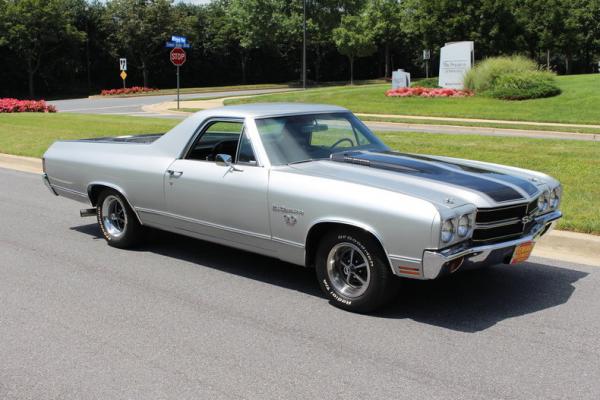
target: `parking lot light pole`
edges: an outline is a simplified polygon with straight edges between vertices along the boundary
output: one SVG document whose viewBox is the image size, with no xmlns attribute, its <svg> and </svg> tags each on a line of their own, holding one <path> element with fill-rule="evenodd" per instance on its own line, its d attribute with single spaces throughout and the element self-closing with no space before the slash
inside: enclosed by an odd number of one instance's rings
<svg viewBox="0 0 600 400">
<path fill-rule="evenodd" d="M 303 89 L 306 89 L 306 0 L 303 0 L 303 46 L 302 67 L 302 71 Z"/>
</svg>

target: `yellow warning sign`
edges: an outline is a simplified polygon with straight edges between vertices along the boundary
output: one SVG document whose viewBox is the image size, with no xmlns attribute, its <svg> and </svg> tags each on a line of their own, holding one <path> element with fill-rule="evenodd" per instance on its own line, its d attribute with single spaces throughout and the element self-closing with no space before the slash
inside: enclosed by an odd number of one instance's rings
<svg viewBox="0 0 600 400">
<path fill-rule="evenodd" d="M 127 76 L 127 73 L 125 71 L 121 71 L 120 76 L 123 79 L 121 80 L 125 80 Z"/>
</svg>

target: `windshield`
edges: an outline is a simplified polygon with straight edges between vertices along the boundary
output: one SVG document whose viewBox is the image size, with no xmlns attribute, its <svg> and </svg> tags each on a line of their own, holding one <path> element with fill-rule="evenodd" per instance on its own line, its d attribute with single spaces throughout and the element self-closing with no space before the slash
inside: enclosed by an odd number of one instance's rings
<svg viewBox="0 0 600 400">
<path fill-rule="evenodd" d="M 272 165 L 282 165 L 320 159 L 327 159 L 334 153 L 351 150 L 366 150 L 385 151 L 389 150 L 367 127 L 351 113 L 332 113 L 328 114 L 310 114 L 257 119 L 256 124 L 262 141 Z"/>
</svg>

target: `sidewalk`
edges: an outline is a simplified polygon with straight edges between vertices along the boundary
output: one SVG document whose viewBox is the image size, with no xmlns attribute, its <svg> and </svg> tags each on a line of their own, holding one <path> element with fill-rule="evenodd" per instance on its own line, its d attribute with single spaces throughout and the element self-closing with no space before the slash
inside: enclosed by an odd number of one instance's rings
<svg viewBox="0 0 600 400">
<path fill-rule="evenodd" d="M 536 246 L 533 253 L 534 256 L 595 266 L 600 266 L 600 236 L 564 231 L 554 230 L 545 236 Z M 40 174 L 43 172 L 41 159 L 17 156 L 0 153 L 0 168 L 4 168 L 21 171 Z"/>
</svg>

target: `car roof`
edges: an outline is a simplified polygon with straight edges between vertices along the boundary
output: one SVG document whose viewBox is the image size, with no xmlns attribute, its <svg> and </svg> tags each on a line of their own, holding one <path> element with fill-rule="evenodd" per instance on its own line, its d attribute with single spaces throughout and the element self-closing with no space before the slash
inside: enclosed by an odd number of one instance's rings
<svg viewBox="0 0 600 400">
<path fill-rule="evenodd" d="M 318 113 L 348 112 L 348 110 L 342 107 L 329 105 L 319 104 L 293 103 L 254 103 L 247 104 L 228 106 L 201 111 L 197 115 L 205 118 L 209 116 L 214 117 L 227 117 L 244 118 L 248 117 L 255 118 L 260 118 L 277 116 Z"/>
</svg>

